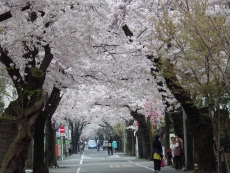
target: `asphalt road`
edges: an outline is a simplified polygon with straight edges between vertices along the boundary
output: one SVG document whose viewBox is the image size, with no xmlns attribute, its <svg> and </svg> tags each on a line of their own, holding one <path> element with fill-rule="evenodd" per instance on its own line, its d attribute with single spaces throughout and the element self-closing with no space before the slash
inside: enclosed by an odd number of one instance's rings
<svg viewBox="0 0 230 173">
<path fill-rule="evenodd" d="M 95 149 L 86 149 L 83 155 L 77 154 L 73 154 L 72 156 L 66 157 L 62 161 L 58 161 L 58 165 L 62 168 L 50 168 L 50 173 L 153 173 L 154 171 L 153 166 L 153 162 L 144 160 L 138 159 L 135 157 L 129 156 L 123 153 L 121 153 L 117 152 L 116 154 L 112 155 L 108 155 L 107 151 L 100 150 L 99 152 Z M 170 166 L 166 166 L 161 169 L 162 173 L 173 173 L 176 171 Z M 191 173 L 190 171 L 186 171 L 187 173 Z"/>
</svg>

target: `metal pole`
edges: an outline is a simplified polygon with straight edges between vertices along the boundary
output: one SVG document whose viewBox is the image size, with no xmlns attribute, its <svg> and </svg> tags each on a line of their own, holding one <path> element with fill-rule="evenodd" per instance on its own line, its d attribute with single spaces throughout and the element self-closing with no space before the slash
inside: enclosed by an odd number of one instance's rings
<svg viewBox="0 0 230 173">
<path fill-rule="evenodd" d="M 182 107 L 183 117 L 183 124 L 184 138 L 184 149 L 185 163 L 185 169 L 187 169 L 187 131 L 186 127 L 187 129 L 186 125 L 187 115 Z"/>
<path fill-rule="evenodd" d="M 138 143 L 138 138 L 136 134 L 136 157 L 139 158 L 139 154 Z"/>
<path fill-rule="evenodd" d="M 63 152 L 64 154 L 63 149 L 63 136 L 59 137 L 61 138 L 61 159 L 63 162 Z"/>
<path fill-rule="evenodd" d="M 220 107 L 218 102 L 218 120 L 217 129 L 218 127 L 217 131 L 218 135 L 217 133 L 218 137 L 217 135 L 218 141 L 218 147 L 217 145 L 218 153 L 218 173 L 220 173 L 220 165 L 221 161 L 220 152 Z"/>
<path fill-rule="evenodd" d="M 218 173 L 220 173 L 220 165 L 221 161 L 220 152 L 220 100 L 221 94 L 219 89 L 218 97 L 219 95 L 218 99 L 218 103 L 217 107 L 218 105 L 217 120 L 217 145 L 218 159 L 218 167 L 217 169 Z M 218 84 L 219 86 L 219 81 Z"/>
<path fill-rule="evenodd" d="M 124 153 L 126 153 L 126 145 L 127 137 L 126 132 L 126 128 L 124 128 L 124 140 L 123 138 L 124 142 Z"/>
</svg>

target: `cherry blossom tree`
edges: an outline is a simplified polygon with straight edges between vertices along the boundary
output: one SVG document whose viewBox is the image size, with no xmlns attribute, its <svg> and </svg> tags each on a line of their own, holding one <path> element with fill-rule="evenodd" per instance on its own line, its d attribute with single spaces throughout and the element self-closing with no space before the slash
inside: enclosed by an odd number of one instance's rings
<svg viewBox="0 0 230 173">
<path fill-rule="evenodd" d="M 128 53 L 133 48 L 138 51 L 131 52 L 136 56 L 147 55 L 152 55 L 153 63 L 155 63 L 164 69 L 164 77 L 170 90 L 185 109 L 186 113 L 192 117 L 194 125 L 200 122 L 193 120 L 198 120 L 197 115 L 201 114 L 197 108 L 203 105 L 201 102 L 202 95 L 204 96 L 207 92 L 205 82 L 213 81 L 217 68 L 223 78 L 228 93 L 228 81 L 223 69 L 226 69 L 228 60 L 228 47 L 222 48 L 223 52 L 213 44 L 213 40 L 218 40 L 225 45 L 227 44 L 225 37 L 228 38 L 227 34 L 224 38 L 224 35 L 229 31 L 224 29 L 223 35 L 217 32 L 212 32 L 217 28 L 221 28 L 219 24 L 223 20 L 215 21 L 215 22 L 204 16 L 204 11 L 198 10 L 201 6 L 203 9 L 208 8 L 208 1 L 204 1 L 195 3 L 192 1 L 176 1 L 169 4 L 161 4 L 153 6 L 153 2 L 138 3 L 137 1 L 120 1 L 114 5 L 114 21 L 111 27 L 114 30 L 120 35 L 125 34 L 129 39 L 126 44 L 130 46 L 126 53 Z M 216 92 L 215 88 L 211 87 L 211 95 Z M 202 90 L 194 90 L 194 87 L 198 87 Z M 173 80 L 182 84 L 178 86 Z M 186 101 L 194 104 L 190 105 L 186 104 Z M 193 95 L 192 100 L 188 94 L 188 93 Z M 204 59 L 204 53 L 207 53 L 206 59 Z M 187 80 L 188 76 L 192 77 L 191 80 Z M 117 47 L 115 51 L 119 52 L 119 47 Z M 208 73 L 204 73 L 204 69 L 208 70 Z M 143 16 L 144 13 L 145 19 L 137 16 Z M 200 57 L 198 64 L 197 62 L 197 57 Z M 214 33 L 213 37 L 208 33 Z M 207 21 L 210 25 L 206 25 Z M 219 30 L 217 31 L 222 31 L 223 28 Z M 154 20 L 152 16 L 156 17 Z M 216 23 L 217 21 L 217 25 L 212 25 Z M 208 60 L 208 67 L 207 64 L 207 58 Z M 215 69 L 210 71 L 211 68 Z M 201 46 L 202 50 L 199 50 Z M 151 17 L 148 16 L 149 13 Z M 148 26 L 153 26 L 152 28 Z M 159 61 L 159 59 L 164 61 Z"/>
<path fill-rule="evenodd" d="M 16 146 L 21 143 L 28 146 L 39 111 L 42 110 L 45 99 L 45 92 L 51 95 L 51 90 L 54 86 L 63 91 L 63 99 L 53 117 L 54 121 L 65 122 L 68 118 L 72 121 L 85 121 L 94 123 L 108 122 L 112 125 L 116 125 L 121 119 L 125 120 L 133 118 L 129 115 L 129 110 L 123 106 L 127 105 L 134 110 L 143 106 L 143 102 L 149 97 L 155 97 L 159 100 L 161 96 L 158 91 L 156 82 L 151 75 L 152 62 L 148 60 L 145 56 L 156 54 L 160 42 L 153 38 L 154 23 L 152 19 L 170 5 L 162 4 L 150 1 L 101 1 L 55 1 L 43 0 L 39 1 L 4 1 L 1 5 L 1 13 L 0 17 L 1 27 L 0 61 L 4 66 L 17 90 L 19 96 L 17 100 L 12 102 L 5 112 L 7 118 L 0 123 L 8 124 L 12 116 L 14 124 L 11 129 L 17 134 L 9 133 L 7 137 L 16 143 L 4 141 L 6 145 L 19 150 L 15 151 L 2 149 L 0 153 L 5 156 L 0 161 L 2 167 L 0 172 L 21 172 L 25 169 L 26 151 L 20 151 L 26 146 Z M 18 103 L 29 103 L 30 108 L 25 104 L 18 109 L 23 110 L 20 114 L 14 109 Z M 29 127 L 23 131 L 18 130 L 17 125 Z M 21 138 L 21 133 L 25 134 L 26 138 Z M 22 117 L 25 122 L 18 122 Z M 16 161 L 12 162 L 12 156 Z M 15 165 L 19 165 L 14 170 Z"/>
<path fill-rule="evenodd" d="M 165 113 L 164 108 L 162 102 L 156 99 L 152 99 L 154 100 L 148 100 L 145 102 L 143 108 L 144 106 L 144 115 L 148 118 L 150 118 L 150 121 L 158 126 L 159 126 L 158 122 L 162 121 L 162 118 L 164 118 L 164 111 Z"/>
<path fill-rule="evenodd" d="M 30 141 L 33 130 L 33 126 L 37 119 L 39 108 L 40 110 L 45 99 L 43 87 L 45 82 L 46 91 L 50 91 L 51 86 L 56 85 L 56 87 L 61 88 L 71 84 L 74 80 L 71 75 L 67 76 L 65 71 L 68 69 L 70 70 L 73 64 L 80 64 L 81 59 L 93 53 L 93 49 L 86 48 L 97 39 L 93 38 L 93 33 L 99 33 L 99 28 L 95 28 L 91 25 L 91 21 L 101 20 L 103 15 L 97 13 L 97 6 L 103 5 L 97 2 L 94 7 L 92 2 L 81 3 L 75 2 L 72 3 L 65 1 L 65 3 L 59 2 L 55 3 L 48 1 L 41 1 L 37 2 L 23 1 L 18 2 L 10 1 L 2 2 L 1 26 L 2 32 L 0 36 L 1 42 L 0 49 L 1 55 L 0 60 L 4 65 L 16 88 L 19 96 L 18 99 L 11 103 L 4 113 L 6 119 L 0 122 L 6 124 L 10 121 L 13 121 L 12 130 L 18 133 L 8 133 L 8 137 L 13 140 L 11 145 L 6 140 L 4 144 L 10 146 L 9 150 L 1 149 L 1 155 L 3 155 L 1 162 L 1 172 L 22 172 L 25 167 L 25 162 L 27 154 L 26 147 Z M 65 20 L 70 16 L 75 16 L 80 13 L 79 18 L 73 18 L 73 20 Z M 73 40 L 79 43 L 77 46 L 73 46 Z M 73 28 L 76 22 L 80 25 L 76 28 Z M 23 103 L 21 107 L 17 107 L 18 103 Z M 18 113 L 16 107 L 23 111 Z M 17 130 L 17 126 L 25 130 Z M 79 58 L 74 58 L 78 52 Z M 22 118 L 24 122 L 17 122 Z M 82 18 L 82 14 L 87 18 Z M 79 69 L 75 65 L 74 69 Z M 22 144 L 26 146 L 18 146 Z M 15 161 L 12 161 L 13 156 Z"/>
</svg>

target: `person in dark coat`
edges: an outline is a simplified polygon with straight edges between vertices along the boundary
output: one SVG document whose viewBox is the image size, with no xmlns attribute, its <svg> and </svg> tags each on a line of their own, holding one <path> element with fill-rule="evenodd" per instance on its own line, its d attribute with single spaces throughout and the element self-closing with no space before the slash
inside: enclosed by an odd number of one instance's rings
<svg viewBox="0 0 230 173">
<path fill-rule="evenodd" d="M 182 155 L 183 147 L 183 139 L 182 141 L 181 136 L 180 134 L 176 134 L 175 142 L 176 140 L 176 142 L 174 150 L 175 160 L 175 167 L 176 171 L 182 171 L 182 157 L 183 153 Z"/>
<path fill-rule="evenodd" d="M 161 166 L 161 160 L 163 156 L 162 153 L 162 146 L 160 140 L 159 142 L 159 137 L 161 136 L 157 135 L 156 135 L 152 145 L 153 153 L 154 168 L 155 172 L 162 173 L 160 172 Z"/>
<path fill-rule="evenodd" d="M 99 153 L 100 147 L 100 141 L 98 141 L 97 144 L 97 150 Z"/>
<path fill-rule="evenodd" d="M 111 136 L 108 142 L 108 155 L 111 155 L 109 154 L 113 155 L 112 145 L 112 141 L 113 141 Z"/>
<path fill-rule="evenodd" d="M 72 155 L 73 147 L 72 143 L 70 141 L 69 150 L 69 155 L 71 156 Z"/>
</svg>

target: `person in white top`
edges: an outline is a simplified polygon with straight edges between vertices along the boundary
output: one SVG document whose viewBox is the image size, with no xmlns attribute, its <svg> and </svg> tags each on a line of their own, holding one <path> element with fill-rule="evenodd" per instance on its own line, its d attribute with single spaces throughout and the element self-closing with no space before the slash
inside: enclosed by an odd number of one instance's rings
<svg viewBox="0 0 230 173">
<path fill-rule="evenodd" d="M 171 161 L 174 167 L 175 167 L 175 158 L 174 151 L 175 147 L 178 147 L 178 143 L 176 143 L 175 137 L 171 137 L 171 148 L 170 146 L 172 155 L 172 160 Z"/>
</svg>

